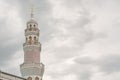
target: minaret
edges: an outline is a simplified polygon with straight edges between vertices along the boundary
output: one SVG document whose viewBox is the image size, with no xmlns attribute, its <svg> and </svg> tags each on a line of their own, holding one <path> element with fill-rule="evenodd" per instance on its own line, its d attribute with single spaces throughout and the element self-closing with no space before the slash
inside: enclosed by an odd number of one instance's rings
<svg viewBox="0 0 120 80">
<path fill-rule="evenodd" d="M 28 80 L 42 80 L 43 75 L 44 71 L 44 64 L 41 63 L 40 59 L 41 45 L 39 41 L 39 33 L 40 31 L 38 27 L 38 23 L 34 20 L 34 16 L 33 7 L 32 5 L 31 12 L 31 17 L 29 21 L 27 23 L 27 28 L 25 30 L 25 36 L 26 40 L 24 44 L 23 43 L 24 57 L 24 63 L 20 65 L 20 69 L 22 76 L 23 77 L 27 79 Z"/>
</svg>

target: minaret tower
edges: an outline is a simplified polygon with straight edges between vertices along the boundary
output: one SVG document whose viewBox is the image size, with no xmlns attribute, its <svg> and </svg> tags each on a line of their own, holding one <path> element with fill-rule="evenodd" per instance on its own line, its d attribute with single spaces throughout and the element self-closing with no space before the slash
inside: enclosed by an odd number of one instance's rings
<svg viewBox="0 0 120 80">
<path fill-rule="evenodd" d="M 38 24 L 34 19 L 33 5 L 31 8 L 31 17 L 30 19 L 27 23 L 27 28 L 25 30 L 25 36 L 26 40 L 24 44 L 23 43 L 24 57 L 24 63 L 20 65 L 20 70 L 23 77 L 29 80 L 42 80 L 43 75 L 44 71 L 44 66 L 41 62 L 40 59 L 41 45 L 39 41 L 39 33 L 40 31 L 38 27 Z"/>
</svg>

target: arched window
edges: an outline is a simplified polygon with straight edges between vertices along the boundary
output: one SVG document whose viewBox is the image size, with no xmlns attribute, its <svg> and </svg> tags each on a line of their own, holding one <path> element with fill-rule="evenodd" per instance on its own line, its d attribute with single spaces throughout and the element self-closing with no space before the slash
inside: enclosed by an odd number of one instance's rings
<svg viewBox="0 0 120 80">
<path fill-rule="evenodd" d="M 28 77 L 27 80 L 32 80 L 32 77 Z"/>
<path fill-rule="evenodd" d="M 26 36 L 26 43 L 28 39 L 27 38 Z"/>
<path fill-rule="evenodd" d="M 27 25 L 27 28 L 29 28 L 29 25 Z"/>
<path fill-rule="evenodd" d="M 29 28 L 30 32 L 32 29 L 32 25 L 30 23 L 30 30 Z"/>
<path fill-rule="evenodd" d="M 39 77 L 35 77 L 35 80 L 39 80 Z"/>
<path fill-rule="evenodd" d="M 34 38 L 35 42 L 36 40 L 36 35 Z"/>
<path fill-rule="evenodd" d="M 36 32 L 36 25 L 34 23 L 34 29 Z"/>
<path fill-rule="evenodd" d="M 36 27 L 35 23 L 34 25 L 34 29 Z"/>
<path fill-rule="evenodd" d="M 32 37 L 30 35 L 29 40 L 30 45 L 32 42 Z"/>
<path fill-rule="evenodd" d="M 34 43 L 38 42 L 37 41 L 36 35 L 34 38 Z"/>
<path fill-rule="evenodd" d="M 30 26 L 31 27 L 32 27 L 31 23 Z"/>
</svg>

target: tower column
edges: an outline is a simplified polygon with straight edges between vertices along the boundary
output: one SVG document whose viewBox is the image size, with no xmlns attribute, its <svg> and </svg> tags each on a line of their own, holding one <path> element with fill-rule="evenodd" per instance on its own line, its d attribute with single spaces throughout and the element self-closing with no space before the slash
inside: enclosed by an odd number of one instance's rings
<svg viewBox="0 0 120 80">
<path fill-rule="evenodd" d="M 27 28 L 25 30 L 25 43 L 23 44 L 24 56 L 24 60 L 23 64 L 20 65 L 20 70 L 23 77 L 29 80 L 42 80 L 43 75 L 44 71 L 44 65 L 45 64 L 41 63 L 40 58 L 41 47 L 41 43 L 39 41 L 39 33 L 40 31 L 38 27 L 38 23 L 34 20 L 33 7 L 31 10 L 31 18 L 27 23 Z"/>
</svg>

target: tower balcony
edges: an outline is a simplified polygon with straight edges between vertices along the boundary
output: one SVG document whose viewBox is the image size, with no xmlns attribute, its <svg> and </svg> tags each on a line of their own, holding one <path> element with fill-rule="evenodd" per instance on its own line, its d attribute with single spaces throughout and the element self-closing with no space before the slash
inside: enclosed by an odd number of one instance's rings
<svg viewBox="0 0 120 80">
<path fill-rule="evenodd" d="M 40 42 L 35 42 L 37 43 L 24 43 L 23 45 L 24 51 L 29 50 L 39 49 L 41 52 L 41 46 Z"/>
<path fill-rule="evenodd" d="M 44 64 L 42 63 L 24 63 L 19 66 L 25 68 L 30 67 L 38 67 L 39 68 L 44 67 Z"/>
<path fill-rule="evenodd" d="M 39 36 L 39 29 L 26 29 L 25 32 L 25 36 L 31 35 L 35 35 Z"/>
<path fill-rule="evenodd" d="M 28 43 L 24 43 L 23 46 L 29 45 L 27 46 L 34 46 L 32 45 L 36 46 L 40 45 L 41 46 L 40 42 L 29 43 L 28 41 Z"/>
<path fill-rule="evenodd" d="M 20 70 L 22 74 L 22 76 L 23 76 L 26 77 L 24 76 L 36 75 L 40 76 L 42 79 L 44 72 L 44 66 L 45 68 L 44 64 L 40 63 L 24 63 L 20 65 Z"/>
</svg>

